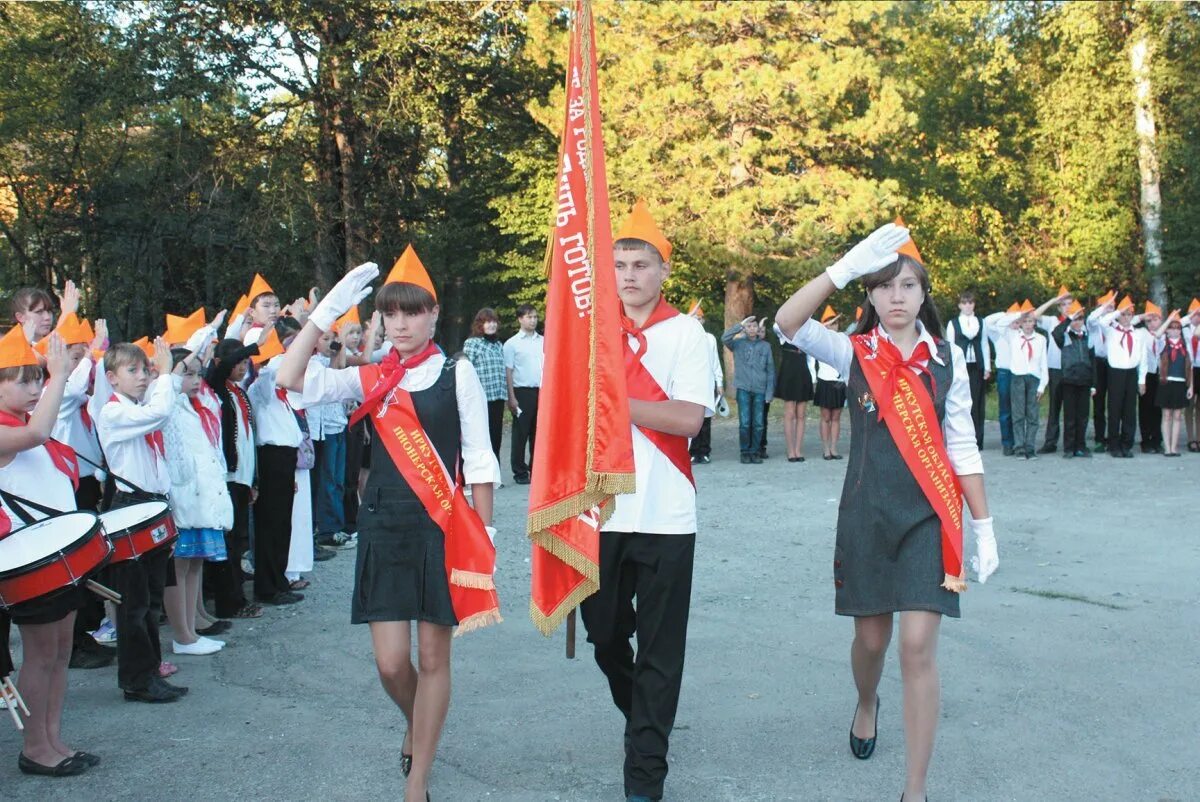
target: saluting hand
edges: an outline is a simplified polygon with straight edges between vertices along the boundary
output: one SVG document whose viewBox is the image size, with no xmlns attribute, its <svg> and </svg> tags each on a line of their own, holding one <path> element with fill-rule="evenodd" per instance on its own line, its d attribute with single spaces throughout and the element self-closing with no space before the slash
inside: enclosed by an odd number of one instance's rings
<svg viewBox="0 0 1200 802">
<path fill-rule="evenodd" d="M 173 360 L 171 352 L 171 348 L 164 338 L 160 336 L 155 339 L 154 343 L 155 353 L 152 363 L 159 376 L 170 374 L 173 366 Z"/>
<path fill-rule="evenodd" d="M 877 229 L 865 239 L 857 244 L 837 262 L 826 270 L 827 275 L 838 289 L 842 289 L 852 281 L 880 270 L 895 262 L 898 257 L 898 250 L 910 238 L 908 228 L 889 223 Z"/>
<path fill-rule="evenodd" d="M 371 284 L 379 274 L 378 264 L 371 262 L 367 262 L 349 271 L 316 306 L 309 316 L 309 320 L 323 331 L 328 331 L 340 317 L 367 297 L 372 291 Z"/>
<path fill-rule="evenodd" d="M 69 371 L 70 361 L 68 349 L 56 330 L 49 335 L 47 346 L 46 361 L 46 369 L 51 378 L 65 377 Z"/>
</svg>

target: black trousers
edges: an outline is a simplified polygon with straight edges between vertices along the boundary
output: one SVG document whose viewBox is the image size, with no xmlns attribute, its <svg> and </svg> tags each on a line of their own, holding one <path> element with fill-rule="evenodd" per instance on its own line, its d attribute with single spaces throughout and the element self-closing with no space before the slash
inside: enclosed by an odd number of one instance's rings
<svg viewBox="0 0 1200 802">
<path fill-rule="evenodd" d="M 769 417 L 770 401 L 766 401 L 764 404 L 762 424 L 762 437 L 759 452 L 760 455 L 765 455 L 767 450 L 768 438 Z"/>
<path fill-rule="evenodd" d="M 99 627 L 105 613 L 103 601 L 95 594 L 89 592 L 82 594 L 83 605 L 78 611 L 75 619 L 73 635 L 73 646 L 78 647 L 91 648 L 97 645 L 89 633 Z M 77 509 L 98 512 L 103 493 L 103 485 L 93 476 L 82 476 L 75 494 Z"/>
<path fill-rule="evenodd" d="M 489 430 L 493 452 L 499 460 L 502 440 L 503 424 L 503 415 L 506 404 L 506 399 L 498 399 L 487 402 L 489 425 Z"/>
<path fill-rule="evenodd" d="M 659 799 L 667 773 L 668 738 L 674 723 L 682 679 L 690 601 L 695 535 L 667 535 L 603 532 L 600 539 L 600 590 L 581 604 L 581 615 L 595 649 L 595 660 L 608 680 L 613 701 L 626 718 L 624 778 L 626 796 L 641 795 Z M 636 656 L 629 639 L 637 634 Z"/>
<path fill-rule="evenodd" d="M 529 476 L 533 458 L 536 434 L 536 423 L 539 394 L 539 388 L 525 387 L 515 387 L 514 392 L 521 413 L 519 417 L 514 418 L 511 451 L 511 467 L 515 478 Z M 528 463 L 526 460 L 528 447 Z"/>
<path fill-rule="evenodd" d="M 349 534 L 356 533 L 359 504 L 358 488 L 360 471 L 363 465 L 364 437 L 364 429 L 367 424 L 363 418 L 347 430 L 343 506 L 345 526 L 344 531 Z"/>
<path fill-rule="evenodd" d="M 1137 423 L 1136 402 L 1138 391 L 1136 368 L 1124 369 L 1117 369 L 1109 367 L 1107 372 L 1108 376 L 1108 422 L 1107 443 L 1110 451 L 1114 449 L 1131 450 L 1134 442 L 1135 428 Z"/>
<path fill-rule="evenodd" d="M 244 591 L 245 576 L 241 568 L 241 556 L 249 544 L 249 524 L 251 487 L 228 481 L 227 486 L 233 506 L 233 528 L 225 532 L 227 560 L 207 563 L 205 577 L 210 578 L 214 602 L 214 610 L 218 618 L 230 618 L 247 603 Z"/>
<path fill-rule="evenodd" d="M 1108 429 L 1107 406 L 1107 399 L 1109 384 L 1109 369 L 1106 358 L 1095 357 L 1095 373 L 1096 393 L 1093 397 L 1094 440 L 1098 444 L 1104 444 L 1108 442 L 1107 433 Z"/>
<path fill-rule="evenodd" d="M 259 599 L 269 599 L 278 594 L 289 590 L 289 584 L 285 576 L 291 536 L 292 510 L 295 493 L 295 473 L 297 461 L 297 448 L 282 446 L 264 445 L 257 448 L 259 483 L 259 496 L 254 506 L 255 522 L 255 557 L 254 592 Z"/>
<path fill-rule="evenodd" d="M 1049 406 L 1047 416 L 1044 448 L 1057 448 L 1060 431 L 1060 419 L 1063 407 L 1062 384 L 1062 373 L 1061 369 L 1048 368 L 1049 377 L 1048 398 Z"/>
<path fill-rule="evenodd" d="M 128 560 L 106 567 L 103 572 L 105 584 L 121 595 L 122 601 L 116 608 L 118 684 L 121 689 L 130 691 L 147 689 L 152 678 L 157 677 L 159 665 L 162 659 L 158 623 L 162 610 L 163 594 L 170 554 L 168 548 L 160 548 L 135 560 Z"/>
<path fill-rule="evenodd" d="M 985 405 L 986 398 L 984 386 L 983 367 L 979 362 L 967 363 L 967 371 L 972 401 L 972 407 L 971 412 L 976 434 L 977 446 L 982 449 L 983 443 L 983 436 Z"/>
<path fill-rule="evenodd" d="M 1144 452 L 1154 451 L 1162 447 L 1163 442 L 1162 427 L 1162 409 L 1157 406 L 1157 395 L 1159 387 L 1159 376 L 1157 371 L 1152 371 L 1147 374 L 1146 381 L 1146 392 L 1138 397 L 1138 420 L 1141 437 L 1140 444 Z"/>
<path fill-rule="evenodd" d="M 1071 453 L 1086 450 L 1086 436 L 1089 413 L 1090 387 L 1063 383 L 1061 387 L 1063 418 L 1063 445 L 1064 453 Z"/>
<path fill-rule="evenodd" d="M 711 418 L 706 416 L 698 433 L 691 441 L 689 448 L 689 452 L 692 457 L 702 457 L 711 455 Z"/>
</svg>

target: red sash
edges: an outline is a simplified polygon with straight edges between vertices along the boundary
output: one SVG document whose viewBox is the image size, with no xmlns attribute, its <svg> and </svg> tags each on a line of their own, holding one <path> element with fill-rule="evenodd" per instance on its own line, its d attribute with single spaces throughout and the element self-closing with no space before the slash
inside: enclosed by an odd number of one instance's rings
<svg viewBox="0 0 1200 802">
<path fill-rule="evenodd" d="M 426 511 L 445 536 L 445 565 L 453 609 L 458 622 L 457 635 L 501 621 L 498 599 L 494 584 L 495 549 L 479 516 L 466 500 L 460 480 L 451 483 L 449 472 L 425 432 L 418 417 L 410 393 L 394 387 L 394 392 L 386 406 L 372 418 L 376 431 L 393 462 Z M 373 378 L 378 382 L 382 367 L 371 365 L 360 368 L 364 386 Z"/>
<path fill-rule="evenodd" d="M 347 426 L 352 426 L 365 416 L 373 412 L 398 385 L 408 370 L 417 367 L 440 352 L 437 346 L 430 340 L 422 351 L 408 358 L 402 358 L 395 348 L 389 351 L 377 369 L 370 371 L 360 371 L 360 378 L 364 391 L 364 401 L 350 416 Z M 369 384 L 371 389 L 367 390 L 368 382 L 361 380 L 368 374 L 374 377 Z"/>
<path fill-rule="evenodd" d="M 210 409 L 198 398 L 190 398 L 190 404 L 197 413 L 207 438 L 213 447 L 218 447 L 221 440 L 221 427 L 220 422 L 214 412 Z"/>
<path fill-rule="evenodd" d="M 50 438 L 43 444 L 47 451 L 56 469 L 71 480 L 73 487 L 77 490 L 79 485 L 80 471 L 77 457 L 74 450 L 68 445 Z M 18 427 L 28 425 L 28 415 L 23 419 L 5 412 L 0 411 L 0 425 Z"/>
<path fill-rule="evenodd" d="M 621 318 L 622 328 L 627 336 L 624 340 L 625 371 L 629 399 L 655 402 L 671 400 L 641 361 L 647 350 L 647 340 L 643 332 L 656 324 L 681 314 L 660 296 L 657 305 L 643 326 L 638 327 L 622 312 Z M 637 427 L 689 481 L 695 487 L 691 466 L 688 438 L 678 435 L 672 435 L 642 426 Z M 634 337 L 639 344 L 638 352 L 634 352 L 628 341 L 628 336 Z"/>
<path fill-rule="evenodd" d="M 227 380 L 226 382 L 227 390 L 236 402 L 240 410 L 244 429 L 246 436 L 249 437 L 251 433 L 251 411 L 248 401 L 241 389 L 234 382 Z"/>
<path fill-rule="evenodd" d="M 931 358 L 927 343 L 920 343 L 908 360 L 904 360 L 896 346 L 875 331 L 850 337 L 859 365 L 879 408 L 879 413 L 912 475 L 941 521 L 942 558 L 945 577 L 941 586 L 956 593 L 966 590 L 966 574 L 962 563 L 963 547 L 962 493 L 958 479 L 950 465 L 932 397 L 923 383 L 913 375 L 912 370 L 932 376 L 923 361 Z"/>
<path fill-rule="evenodd" d="M 161 429 L 147 434 L 142 437 L 149 448 L 155 461 L 162 460 L 166 458 L 164 441 Z M 110 396 L 109 402 L 121 403 L 118 397 L 115 393 Z"/>
</svg>

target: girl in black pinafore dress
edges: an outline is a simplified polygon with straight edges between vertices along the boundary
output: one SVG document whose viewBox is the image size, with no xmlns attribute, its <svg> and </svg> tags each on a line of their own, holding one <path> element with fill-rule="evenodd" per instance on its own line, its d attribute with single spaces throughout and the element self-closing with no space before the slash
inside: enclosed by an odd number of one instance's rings
<svg viewBox="0 0 1200 802">
<path fill-rule="evenodd" d="M 929 295 L 929 276 L 905 228 L 888 224 L 792 296 L 776 314 L 776 329 L 783 338 L 849 377 L 847 394 L 852 426 L 851 449 L 839 512 L 834 562 L 835 612 L 856 618 L 851 663 L 858 699 L 849 739 L 853 756 L 864 761 L 874 753 L 880 704 L 877 691 L 896 612 L 900 612 L 900 655 L 904 686 L 907 771 L 902 799 L 924 799 L 926 778 L 939 710 L 936 646 L 942 616 L 959 617 L 959 593 L 966 588 L 961 541 L 953 524 L 944 524 L 913 470 L 930 473 L 929 485 L 959 483 L 971 514 L 964 524 L 975 537 L 978 555 L 972 562 L 982 583 L 998 565 L 971 411 L 971 399 L 964 355 L 941 338 L 941 327 Z M 931 433 L 929 465 L 944 466 L 950 473 L 911 467 L 881 411 L 872 384 L 891 399 L 897 375 L 905 379 L 939 423 L 944 442 Z M 823 327 L 811 318 L 830 294 L 858 277 L 868 292 L 865 310 L 854 339 Z M 948 521 L 960 522 L 961 500 L 953 493 L 935 496 Z M 917 413 L 911 405 L 892 418 L 898 427 Z M 919 439 L 920 427 L 910 426 L 899 433 Z"/>
<path fill-rule="evenodd" d="M 301 391 L 304 405 L 357 400 L 375 442 L 359 517 L 355 583 L 351 605 L 352 624 L 368 623 L 378 672 L 385 691 L 402 711 L 409 727 L 400 751 L 400 770 L 407 778 L 404 798 L 410 802 L 427 801 L 429 774 L 450 702 L 450 648 L 452 628 L 468 629 L 499 621 L 498 608 L 473 606 L 479 596 L 464 597 L 460 580 L 453 592 L 446 572 L 457 572 L 464 553 L 479 555 L 480 538 L 487 560 L 478 563 L 473 587 L 495 599 L 491 576 L 494 551 L 478 520 L 490 525 L 493 487 L 500 482 L 499 466 L 491 448 L 486 401 L 477 375 L 468 360 L 447 359 L 431 342 L 438 309 L 429 277 L 411 249 L 399 260 L 376 298 L 376 314 L 382 313 L 385 334 L 395 349 L 379 365 L 337 370 L 308 364 L 307 357 L 321 332 L 362 298 L 379 270 L 373 263 L 351 270 L 327 295 L 290 347 L 277 374 L 278 385 Z M 454 497 L 450 523 L 454 546 L 449 563 L 446 537 L 394 460 L 407 464 L 411 455 L 411 475 L 428 477 L 430 499 Z M 460 505 L 459 482 L 471 485 L 473 513 Z M 411 663 L 412 621 L 417 622 L 419 671 Z M 405 393 L 411 401 L 416 423 L 402 416 Z M 440 460 L 449 486 L 431 478 L 441 472 Z M 423 434 L 433 451 L 423 451 L 419 435 Z M 468 620 L 460 621 L 455 609 L 461 606 Z"/>
</svg>

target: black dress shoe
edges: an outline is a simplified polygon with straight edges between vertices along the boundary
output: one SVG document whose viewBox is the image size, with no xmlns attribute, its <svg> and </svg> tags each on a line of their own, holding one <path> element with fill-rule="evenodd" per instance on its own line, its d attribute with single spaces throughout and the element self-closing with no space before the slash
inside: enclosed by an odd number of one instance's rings
<svg viewBox="0 0 1200 802">
<path fill-rule="evenodd" d="M 266 598 L 258 597 L 257 600 L 263 603 L 273 605 L 287 605 L 296 603 L 304 599 L 303 594 L 298 593 L 291 591 L 283 591 L 270 598 Z"/>
<path fill-rule="evenodd" d="M 531 478 L 529 475 L 518 475 L 513 477 L 516 484 L 525 485 L 530 484 Z"/>
<path fill-rule="evenodd" d="M 763 457 L 757 454 L 750 455 L 750 460 L 751 464 L 761 464 L 763 461 Z"/>
<path fill-rule="evenodd" d="M 74 648 L 69 659 L 69 668 L 76 669 L 94 669 L 106 667 L 112 664 L 115 659 L 115 654 L 111 654 L 79 648 Z"/>
<path fill-rule="evenodd" d="M 161 678 L 152 679 L 152 683 L 157 683 L 165 688 L 169 691 L 175 693 L 179 696 L 183 696 L 189 694 L 189 688 L 186 686 L 181 686 L 173 684 Z"/>
<path fill-rule="evenodd" d="M 227 620 L 217 620 L 211 625 L 202 629 L 197 629 L 196 634 L 203 636 L 207 636 L 221 634 L 228 631 L 232 628 L 232 622 Z"/>
<path fill-rule="evenodd" d="M 87 770 L 89 765 L 74 756 L 64 759 L 54 766 L 47 766 L 38 763 L 26 757 L 23 753 L 19 753 L 18 760 L 18 767 L 21 772 L 28 775 L 59 777 L 71 776 L 80 774 Z"/>
<path fill-rule="evenodd" d="M 751 464 L 752 460 L 750 454 L 742 454 L 740 458 L 741 464 Z"/>
<path fill-rule="evenodd" d="M 183 695 L 173 690 L 164 683 L 159 684 L 152 682 L 147 688 L 138 690 L 124 690 L 124 700 L 156 704 L 176 702 Z"/>
<path fill-rule="evenodd" d="M 404 754 L 402 751 L 401 755 L 400 764 L 402 775 L 407 778 L 411 772 L 413 756 L 410 754 Z"/>
<path fill-rule="evenodd" d="M 99 756 L 83 751 L 77 751 L 73 756 L 73 758 L 84 763 L 89 767 L 93 767 L 98 765 L 102 762 Z"/>
<path fill-rule="evenodd" d="M 1057 445 L 1047 445 L 1042 446 L 1038 451 L 1039 454 L 1047 454 L 1056 453 L 1057 449 Z"/>
<path fill-rule="evenodd" d="M 852 753 L 857 759 L 864 760 L 869 759 L 872 755 L 875 749 L 878 730 L 878 719 L 880 703 L 879 697 L 877 696 L 875 723 L 875 728 L 876 734 L 870 738 L 866 739 L 859 738 L 853 734 L 853 718 L 850 733 L 850 746 Z M 855 715 L 856 719 L 858 707 L 856 704 Z"/>
</svg>

